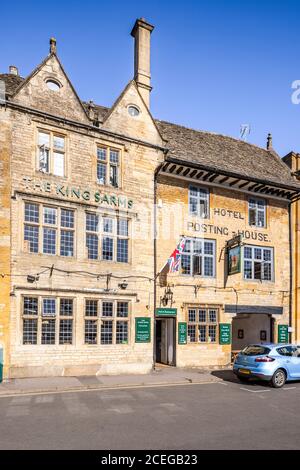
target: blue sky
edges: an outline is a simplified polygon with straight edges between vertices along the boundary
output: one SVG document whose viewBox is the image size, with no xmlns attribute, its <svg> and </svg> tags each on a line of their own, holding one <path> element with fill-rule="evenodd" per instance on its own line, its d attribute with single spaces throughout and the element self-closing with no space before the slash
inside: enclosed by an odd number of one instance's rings
<svg viewBox="0 0 300 470">
<path fill-rule="evenodd" d="M 80 97 L 85 100 L 92 99 L 95 103 L 110 106 L 133 75 L 133 41 L 130 32 L 136 18 L 143 16 L 156 27 L 152 35 L 152 78 L 151 111 L 155 117 L 198 129 L 239 137 L 240 124 L 250 123 L 251 127 L 249 142 L 265 147 L 267 132 L 273 133 L 273 146 L 282 157 L 291 150 L 300 152 L 300 105 L 293 104 L 291 100 L 293 82 L 300 79 L 299 21 L 300 0 L 179 0 L 127 0 L 119 1 L 87 0 L 83 2 L 66 0 L 46 2 L 18 1 L 6 2 L 1 7 L 0 14 L 2 18 L 0 32 L 1 49 L 0 60 L 0 73 L 6 72 L 9 65 L 17 65 L 22 76 L 26 76 L 48 54 L 50 36 L 55 36 L 58 43 L 58 54 Z"/>
</svg>

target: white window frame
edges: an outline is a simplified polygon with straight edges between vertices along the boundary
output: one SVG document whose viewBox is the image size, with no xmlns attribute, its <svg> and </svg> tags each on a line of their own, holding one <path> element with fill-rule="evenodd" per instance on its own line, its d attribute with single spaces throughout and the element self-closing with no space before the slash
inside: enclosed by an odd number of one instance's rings
<svg viewBox="0 0 300 470">
<path fill-rule="evenodd" d="M 243 245 L 243 278 L 245 281 L 264 282 L 275 282 L 274 267 L 274 247 L 269 247 L 250 245 Z M 264 271 L 263 266 L 265 263 L 270 264 L 271 272 L 271 279 L 264 279 Z M 261 264 L 261 279 L 255 278 L 255 264 Z M 252 275 L 251 278 L 246 277 L 246 271 L 245 266 L 246 262 L 251 262 L 251 271 Z M 270 252 L 271 256 L 270 257 L 270 261 L 264 261 L 263 256 L 264 258 L 264 251 Z M 250 258 L 245 257 L 245 249 L 251 249 L 252 257 Z M 261 258 L 255 256 L 255 250 L 261 250 Z"/>
<path fill-rule="evenodd" d="M 194 185 L 190 184 L 192 185 L 189 185 L 188 194 L 188 206 L 189 214 L 193 216 L 199 217 L 203 219 L 209 219 L 210 217 L 210 192 L 208 188 L 202 186 Z M 196 203 L 196 210 L 194 211 L 191 210 L 191 199 L 194 199 Z M 205 209 L 206 209 L 204 214 L 201 214 L 201 202 L 205 203 L 204 204 Z M 191 194 L 191 191 L 195 191 L 197 194 L 196 196 Z"/>
<path fill-rule="evenodd" d="M 266 212 L 267 203 L 265 199 L 261 198 L 253 197 L 252 196 L 248 198 L 248 221 L 250 226 L 260 228 L 266 228 L 267 226 L 267 222 L 266 218 L 267 210 Z M 255 223 L 251 224 L 251 217 L 250 213 L 251 211 L 255 211 Z M 262 226 L 259 222 L 259 214 L 263 214 L 263 217 L 264 223 Z M 263 203 L 263 208 L 260 208 L 259 203 Z M 252 203 L 255 207 L 250 207 L 251 205 Z"/>
<path fill-rule="evenodd" d="M 47 174 L 49 174 L 60 177 L 66 177 L 66 136 L 58 132 L 48 130 L 39 128 L 37 131 L 37 161 L 36 165 L 37 167 L 37 171 Z M 63 159 L 63 166 L 62 164 L 63 171 L 63 175 L 55 170 L 55 154 L 60 155 Z M 49 136 L 49 145 L 41 144 L 40 146 L 39 139 L 40 134 L 45 134 Z M 47 153 L 48 163 L 48 168 L 46 169 L 41 167 L 41 157 L 44 152 L 45 156 Z M 64 140 L 64 144 L 63 148 L 59 147 L 55 147 L 55 138 L 60 138 Z"/>
<path fill-rule="evenodd" d="M 86 255 L 89 260 L 94 261 L 101 261 L 114 262 L 124 264 L 130 264 L 130 220 L 125 217 L 116 217 L 112 215 L 98 213 L 91 211 L 87 211 L 85 214 L 85 237 Z M 98 258 L 89 258 L 89 253 L 87 243 L 87 235 L 92 235 L 97 237 L 98 243 Z M 103 238 L 111 238 L 113 241 L 113 255 L 111 260 L 103 258 Z M 127 240 L 128 256 L 126 261 L 118 261 L 118 240 L 123 240 L 121 239 Z M 87 230 L 87 214 L 91 214 L 98 217 L 98 231 Z M 127 220 L 127 235 L 123 235 L 118 233 L 118 222 L 123 220 Z M 104 232 L 104 219 L 112 219 L 112 232 Z"/>
<path fill-rule="evenodd" d="M 204 278 L 216 278 L 216 240 L 211 239 L 195 238 L 186 238 L 186 242 L 190 242 L 192 248 L 190 252 L 185 252 L 184 249 L 180 259 L 180 271 L 183 276 L 199 277 Z M 191 273 L 182 273 L 182 255 L 190 256 L 190 261 Z M 213 259 L 213 275 L 205 275 L 204 273 L 205 261 L 205 257 Z M 202 274 L 194 274 L 194 263 L 193 265 L 194 256 L 197 256 L 201 258 L 201 268 Z M 204 247 L 205 243 L 211 243 L 213 247 L 213 255 L 208 254 L 204 254 Z M 202 245 L 201 253 L 194 252 L 194 241 Z"/>
</svg>

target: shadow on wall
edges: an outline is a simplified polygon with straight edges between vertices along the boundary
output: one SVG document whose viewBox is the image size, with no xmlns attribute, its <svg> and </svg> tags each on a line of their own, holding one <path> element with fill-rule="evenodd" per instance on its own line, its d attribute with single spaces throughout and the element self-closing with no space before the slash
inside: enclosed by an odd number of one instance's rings
<svg viewBox="0 0 300 470">
<path fill-rule="evenodd" d="M 0 345 L 0 384 L 3 380 L 3 348 L 1 344 Z"/>
</svg>

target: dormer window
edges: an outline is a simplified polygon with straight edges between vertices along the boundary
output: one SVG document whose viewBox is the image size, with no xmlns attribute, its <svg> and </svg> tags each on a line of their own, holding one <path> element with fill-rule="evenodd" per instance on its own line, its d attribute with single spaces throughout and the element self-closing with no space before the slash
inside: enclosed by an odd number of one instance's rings
<svg viewBox="0 0 300 470">
<path fill-rule="evenodd" d="M 46 80 L 47 87 L 52 91 L 59 91 L 59 90 L 61 87 L 60 83 L 52 79 L 47 79 L 49 80 Z"/>
</svg>

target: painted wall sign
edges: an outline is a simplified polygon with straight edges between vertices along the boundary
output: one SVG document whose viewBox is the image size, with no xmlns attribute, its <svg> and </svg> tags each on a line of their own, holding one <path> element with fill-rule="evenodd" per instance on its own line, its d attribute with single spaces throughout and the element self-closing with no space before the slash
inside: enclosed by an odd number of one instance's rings
<svg viewBox="0 0 300 470">
<path fill-rule="evenodd" d="M 288 325 L 278 325 L 278 343 L 287 343 L 289 342 Z"/>
<path fill-rule="evenodd" d="M 175 308 L 157 308 L 156 311 L 156 316 L 176 316 L 177 314 L 177 309 Z"/>
<path fill-rule="evenodd" d="M 220 226 L 212 224 L 200 223 L 190 221 L 187 224 L 187 231 L 193 231 L 198 233 L 218 235 L 223 236 L 229 237 L 234 237 L 238 235 L 241 235 L 243 239 L 248 240 L 263 242 L 270 242 L 268 234 L 256 231 L 248 230 L 242 230 L 234 231 L 230 230 L 227 226 Z"/>
<path fill-rule="evenodd" d="M 187 344 L 187 323 L 185 322 L 179 322 L 178 325 L 178 344 L 180 345 Z"/>
<path fill-rule="evenodd" d="M 222 345 L 230 345 L 231 343 L 231 324 L 227 323 L 221 323 L 219 326 L 219 343 Z"/>
<path fill-rule="evenodd" d="M 125 196 L 121 195 L 119 196 L 112 194 L 108 194 L 101 191 L 95 191 L 89 188 L 81 188 L 58 184 L 42 180 L 34 180 L 29 177 L 24 177 L 23 182 L 25 189 L 35 192 L 52 194 L 61 197 L 77 201 L 80 200 L 97 203 L 97 204 L 126 209 L 131 209 L 133 206 L 133 200 L 129 199 Z"/>
<path fill-rule="evenodd" d="M 240 245 L 232 248 L 231 247 L 228 251 L 228 256 L 227 254 L 228 260 L 228 275 L 231 275 L 236 274 L 241 272 L 241 249 Z"/>
<path fill-rule="evenodd" d="M 151 322 L 150 318 L 146 317 L 138 317 L 136 318 L 135 319 L 135 342 L 138 343 L 147 343 L 151 341 Z"/>
<path fill-rule="evenodd" d="M 243 220 L 245 219 L 241 212 L 237 211 L 230 210 L 222 208 L 215 208 L 213 211 L 215 216 L 219 216 L 233 218 Z"/>
</svg>

